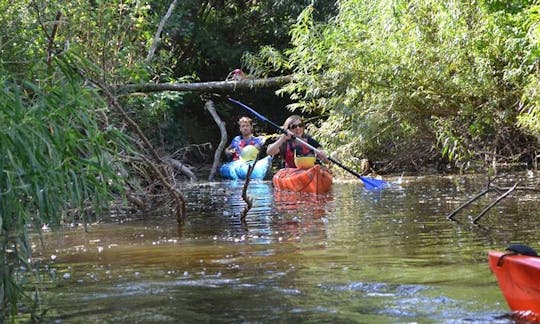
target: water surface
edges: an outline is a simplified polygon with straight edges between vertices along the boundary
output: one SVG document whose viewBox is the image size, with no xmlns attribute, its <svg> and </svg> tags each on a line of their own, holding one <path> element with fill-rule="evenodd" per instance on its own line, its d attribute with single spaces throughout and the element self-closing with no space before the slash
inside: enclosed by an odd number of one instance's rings
<svg viewBox="0 0 540 324">
<path fill-rule="evenodd" d="M 241 197 L 243 182 L 186 183 L 183 190 L 188 200 L 188 220 L 180 228 L 170 215 L 119 216 L 89 225 L 86 232 L 81 225 L 45 235 L 45 247 L 39 250 L 39 256 L 48 261 L 48 270 L 57 280 L 45 289 L 51 318 L 59 322 L 141 322 L 150 323 L 208 322 L 217 323 L 248 322 L 431 323 L 510 323 L 509 310 L 488 267 L 487 252 L 491 249 L 504 249 L 510 242 L 524 242 L 538 249 L 540 245 L 538 195 L 522 191 L 516 192 L 495 207 L 475 225 L 470 221 L 499 195 L 491 193 L 458 214 L 455 221 L 448 220 L 447 215 L 482 189 L 487 180 L 482 176 L 452 177 L 432 176 L 403 179 L 400 184 L 380 191 L 366 191 L 359 180 L 337 182 L 329 194 L 317 196 L 274 191 L 270 181 L 252 181 L 248 193 L 255 201 L 243 225 L 239 216 L 245 205 Z M 535 177 L 517 173 L 497 183 L 502 186 L 511 185 L 518 179 L 522 185 L 535 185 Z"/>
</svg>

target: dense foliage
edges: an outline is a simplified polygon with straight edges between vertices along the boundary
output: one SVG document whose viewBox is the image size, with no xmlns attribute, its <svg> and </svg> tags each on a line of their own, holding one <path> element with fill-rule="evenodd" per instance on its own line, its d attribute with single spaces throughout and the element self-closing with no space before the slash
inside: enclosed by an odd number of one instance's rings
<svg viewBox="0 0 540 324">
<path fill-rule="evenodd" d="M 118 167 L 115 163 L 116 148 L 124 142 L 122 133 L 112 129 L 104 130 L 96 123 L 97 103 L 103 109 L 106 105 L 95 92 L 76 81 L 57 74 L 52 82 L 43 82 L 39 86 L 30 83 L 20 84 L 6 76 L 1 80 L 0 111 L 1 128 L 0 133 L 0 145 L 2 149 L 0 181 L 2 190 L 0 202 L 0 247 L 1 251 L 0 270 L 2 309 L 1 320 L 9 313 L 14 313 L 22 295 L 18 293 L 27 277 L 16 272 L 23 269 L 23 273 L 32 269 L 28 232 L 31 224 L 36 230 L 46 226 L 56 228 L 63 222 L 68 223 L 99 211 L 111 198 L 111 191 L 121 192 L 122 180 L 117 175 Z M 32 301 L 22 300 L 32 306 Z"/>
<path fill-rule="evenodd" d="M 305 11 L 292 31 L 293 47 L 288 54 L 298 82 L 286 89 L 297 102 L 292 108 L 318 112 L 328 116 L 316 133 L 345 157 L 350 155 L 388 161 L 389 169 L 397 171 L 408 165 L 417 169 L 429 162 L 451 162 L 462 167 L 470 161 L 501 162 L 535 161 L 538 144 L 520 124 L 538 136 L 538 34 L 538 7 L 531 1 L 377 1 L 347 0 L 339 2 L 339 13 L 329 24 L 317 24 L 312 18 L 312 8 Z"/>
<path fill-rule="evenodd" d="M 38 233 L 43 228 L 57 229 L 61 225 L 93 219 L 124 191 L 125 179 L 118 175 L 125 174 L 119 152 L 127 153 L 131 149 L 127 136 L 107 120 L 110 113 L 108 105 L 98 90 L 89 80 L 93 78 L 103 80 L 106 74 L 84 56 L 92 54 L 90 46 L 87 53 L 81 46 L 82 34 L 65 32 L 76 24 L 66 22 L 66 15 L 72 19 L 69 3 L 65 4 L 62 16 L 50 3 L 39 3 L 31 1 L 0 1 L 0 18 L 3 28 L 0 46 L 0 114 L 1 128 L 0 145 L 2 149 L 0 181 L 1 185 L 0 212 L 0 322 L 6 321 L 23 309 L 33 316 L 39 316 L 42 311 L 39 296 L 40 286 L 29 238 L 31 232 Z M 79 17 L 80 27 L 85 25 L 85 17 Z M 115 64 L 109 64 L 104 68 L 110 68 Z"/>
<path fill-rule="evenodd" d="M 142 1 L 138 0 L 86 1 L 0 0 L 0 22 L 3 29 L 0 38 L 0 107 L 2 162 L 0 208 L 0 295 L 2 299 L 0 322 L 18 312 L 24 305 L 29 312 L 40 300 L 29 295 L 28 287 L 39 287 L 36 282 L 25 285 L 32 262 L 28 232 L 32 227 L 38 231 L 44 225 L 52 227 L 87 216 L 84 211 L 104 209 L 114 196 L 118 196 L 140 167 L 124 163 L 127 159 L 147 155 L 125 120 L 129 117 L 155 145 L 168 154 L 183 145 L 217 139 L 217 129 L 202 107 L 200 94 L 178 93 L 133 94 L 112 98 L 103 94 L 127 84 L 153 82 L 223 81 L 230 71 L 241 66 L 252 77 L 294 73 L 295 82 L 280 91 L 291 96 L 270 101 L 267 92 L 243 94 L 269 110 L 263 113 L 272 115 L 284 101 L 295 103 L 289 107 L 316 117 L 319 127 L 309 129 L 338 158 L 354 166 L 356 157 L 385 162 L 386 171 L 401 171 L 406 167 L 420 169 L 427 164 L 451 165 L 463 168 L 476 160 L 485 163 L 526 161 L 536 163 L 540 130 L 540 87 L 539 83 L 540 7 L 536 1 L 344 0 L 336 2 L 325 0 L 230 0 Z M 223 106 L 219 113 L 231 121 L 233 113 Z M 116 98 L 126 113 L 110 107 Z"/>
</svg>

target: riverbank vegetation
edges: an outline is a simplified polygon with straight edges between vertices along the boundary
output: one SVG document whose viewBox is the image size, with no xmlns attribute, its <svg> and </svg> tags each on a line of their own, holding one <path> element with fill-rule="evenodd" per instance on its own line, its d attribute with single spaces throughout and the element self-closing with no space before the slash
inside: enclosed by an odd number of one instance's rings
<svg viewBox="0 0 540 324">
<path fill-rule="evenodd" d="M 371 159 L 387 161 L 384 167 L 395 172 L 405 169 L 419 170 L 431 164 L 440 168 L 453 167 L 464 169 L 477 162 L 482 168 L 500 163 L 525 163 L 536 166 L 538 156 L 538 91 L 539 51 L 538 6 L 531 1 L 379 1 L 373 2 L 348 0 L 340 2 L 340 13 L 325 24 L 314 23 L 309 8 L 300 16 L 299 21 L 292 29 L 292 47 L 288 52 L 289 62 L 294 69 L 297 82 L 286 87 L 284 92 L 292 94 L 297 109 L 318 112 L 327 117 L 318 129 L 313 131 L 345 159 L 349 156 L 365 156 Z"/>
<path fill-rule="evenodd" d="M 246 99 L 270 119 L 280 122 L 290 112 L 280 108 L 287 104 L 290 110 L 310 115 L 313 127 L 308 130 L 339 160 L 360 168 L 359 158 L 375 161 L 378 172 L 422 171 L 429 167 L 444 171 L 493 168 L 502 163 L 515 163 L 536 169 L 540 145 L 539 8 L 537 1 L 363 1 L 359 0 L 329 1 L 172 1 L 168 3 L 157 1 L 0 1 L 0 22 L 4 28 L 0 43 L 2 147 L 1 200 L 0 321 L 11 319 L 19 312 L 38 318 L 43 311 L 40 306 L 38 277 L 29 278 L 33 264 L 28 231 L 93 219 L 112 206 L 145 211 L 159 205 L 173 212 L 180 222 L 185 215 L 185 199 L 174 183 L 180 179 L 168 160 L 190 164 L 211 163 L 213 145 L 219 141 L 219 130 L 203 107 L 215 88 L 198 87 L 196 91 L 126 92 L 129 86 L 151 84 L 223 81 L 232 69 L 241 67 L 251 79 L 288 75 L 293 79 L 276 93 L 259 89 L 237 91 L 233 94 Z M 224 101 L 215 103 L 223 119 L 231 121 L 229 131 L 236 132 L 234 120 L 241 113 Z"/>
</svg>

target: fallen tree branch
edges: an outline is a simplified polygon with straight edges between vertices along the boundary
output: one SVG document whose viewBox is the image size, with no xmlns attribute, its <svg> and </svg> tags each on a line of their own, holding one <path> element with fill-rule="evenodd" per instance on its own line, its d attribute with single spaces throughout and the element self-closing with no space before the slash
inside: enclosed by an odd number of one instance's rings
<svg viewBox="0 0 540 324">
<path fill-rule="evenodd" d="M 459 207 L 450 213 L 447 217 L 447 219 L 454 220 L 454 216 L 460 211 L 478 199 L 483 196 L 491 190 L 488 185 L 486 188 L 463 204 Z"/>
<path fill-rule="evenodd" d="M 493 202 L 484 209 L 473 221 L 474 224 L 477 224 L 478 220 L 480 220 L 487 212 L 488 211 L 499 202 L 515 190 L 518 184 L 517 181 L 514 186 L 506 191 L 505 193 L 500 196 Z"/>
<path fill-rule="evenodd" d="M 491 180 L 489 177 L 485 188 L 481 192 L 474 196 L 466 202 L 456 209 L 450 213 L 447 217 L 447 219 L 454 220 L 454 216 L 460 211 L 478 199 L 483 196 L 490 191 Z"/>
<path fill-rule="evenodd" d="M 258 160 L 258 155 L 255 161 L 253 161 L 253 164 L 249 165 L 248 170 L 244 184 L 242 193 L 242 197 L 244 201 L 246 204 L 241 215 L 241 221 L 244 226 L 246 225 L 245 219 L 247 215 L 247 214 L 252 207 L 253 203 L 253 198 L 248 196 L 247 194 L 247 190 L 251 179 L 251 175 L 253 171 Z"/>
<path fill-rule="evenodd" d="M 470 199 L 448 214 L 447 219 L 454 220 L 457 213 L 458 213 L 465 208 L 481 197 L 487 194 L 488 192 L 493 191 L 500 195 L 498 198 L 482 210 L 482 212 L 474 218 L 472 222 L 475 224 L 492 208 L 498 203 L 505 198 L 514 191 L 519 190 L 538 192 L 540 192 L 540 188 L 534 187 L 518 186 L 517 182 L 511 187 L 502 187 L 492 184 L 492 180 L 488 179 L 488 182 L 485 188 Z"/>
<path fill-rule="evenodd" d="M 192 181 L 196 181 L 197 179 L 196 175 L 184 164 L 177 160 L 172 158 L 165 158 L 165 161 L 183 174 L 187 177 Z"/>
<path fill-rule="evenodd" d="M 248 79 L 236 81 L 218 81 L 206 82 L 184 83 L 157 83 L 133 84 L 123 85 L 117 89 L 117 94 L 127 94 L 139 92 L 147 93 L 165 91 L 178 91 L 182 92 L 193 91 L 212 93 L 234 92 L 238 90 L 250 90 L 256 88 L 277 88 L 285 85 L 293 81 L 293 76 L 280 76 L 278 77 L 274 77 L 258 79 Z"/>
</svg>

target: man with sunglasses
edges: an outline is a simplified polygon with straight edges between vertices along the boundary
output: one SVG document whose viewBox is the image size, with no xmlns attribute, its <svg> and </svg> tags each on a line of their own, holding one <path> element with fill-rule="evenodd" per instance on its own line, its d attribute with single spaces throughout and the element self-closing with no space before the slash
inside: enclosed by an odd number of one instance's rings
<svg viewBox="0 0 540 324">
<path fill-rule="evenodd" d="M 297 168 L 294 157 L 315 156 L 327 164 L 329 161 L 325 152 L 320 149 L 321 145 L 314 139 L 304 133 L 304 124 L 301 117 L 297 115 L 292 115 L 285 120 L 283 127 L 283 129 L 287 130 L 287 134 L 282 134 L 277 141 L 267 147 L 267 154 L 273 156 L 279 153 L 280 156 L 284 162 L 284 167 L 289 168 Z M 316 148 L 320 150 L 317 153 L 301 143 L 295 140 L 295 138 L 299 138 Z"/>
</svg>

